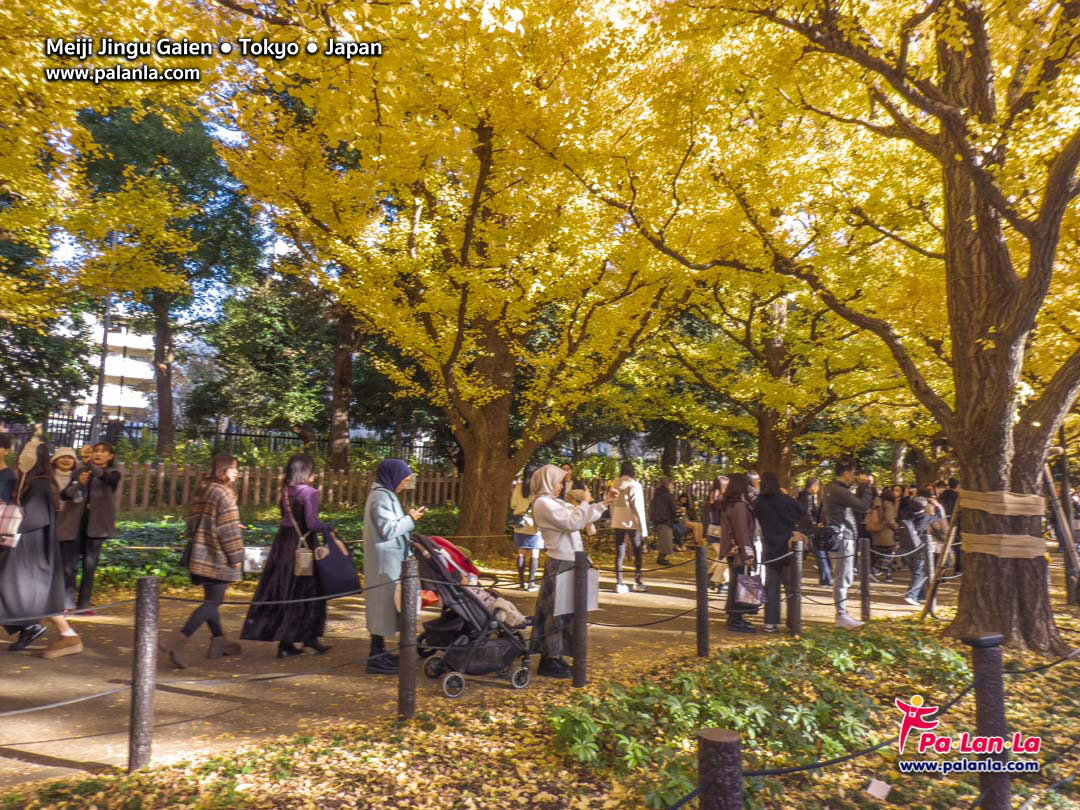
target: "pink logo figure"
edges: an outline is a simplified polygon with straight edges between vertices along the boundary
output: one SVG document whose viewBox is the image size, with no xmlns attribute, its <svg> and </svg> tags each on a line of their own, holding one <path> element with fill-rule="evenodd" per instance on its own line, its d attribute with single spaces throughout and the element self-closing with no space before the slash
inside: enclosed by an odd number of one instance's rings
<svg viewBox="0 0 1080 810">
<path fill-rule="evenodd" d="M 935 729 L 940 721 L 936 719 L 929 719 L 929 715 L 936 714 L 937 706 L 923 706 L 923 699 L 921 695 L 914 695 L 909 703 L 905 702 L 898 698 L 895 701 L 896 707 L 904 713 L 900 726 L 899 743 L 900 753 L 903 754 L 905 744 L 909 734 L 914 729 L 925 731 Z"/>
</svg>

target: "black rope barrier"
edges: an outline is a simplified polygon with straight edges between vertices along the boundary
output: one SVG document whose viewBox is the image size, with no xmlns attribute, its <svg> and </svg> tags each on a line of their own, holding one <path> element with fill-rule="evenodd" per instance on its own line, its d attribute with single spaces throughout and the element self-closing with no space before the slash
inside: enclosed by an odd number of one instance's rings
<svg viewBox="0 0 1080 810">
<path fill-rule="evenodd" d="M 668 622 L 685 616 L 695 611 L 696 607 L 677 614 L 670 615 L 665 618 L 655 621 L 639 624 L 614 624 L 589 620 L 588 624 L 592 625 L 615 628 L 635 628 L 652 626 Z"/>
<path fill-rule="evenodd" d="M 1060 664 L 1073 659 L 1080 655 L 1080 647 L 1071 652 L 1049 663 L 1021 670 L 1003 670 L 1003 675 L 1014 676 L 1040 673 L 1050 669 Z"/>
<path fill-rule="evenodd" d="M 692 800 L 699 797 L 704 791 L 704 785 L 700 785 L 692 791 L 692 792 L 681 798 L 675 803 L 669 806 L 666 810 L 680 810 L 688 804 Z"/>
</svg>

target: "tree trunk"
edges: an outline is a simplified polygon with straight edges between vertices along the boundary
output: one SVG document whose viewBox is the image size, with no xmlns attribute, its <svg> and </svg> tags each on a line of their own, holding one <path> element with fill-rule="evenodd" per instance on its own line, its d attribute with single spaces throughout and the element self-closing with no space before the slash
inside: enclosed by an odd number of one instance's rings
<svg viewBox="0 0 1080 810">
<path fill-rule="evenodd" d="M 894 484 L 903 482 L 904 477 L 905 459 L 907 446 L 905 442 L 901 441 L 894 441 L 892 444 L 891 468 L 892 478 L 890 483 Z"/>
<path fill-rule="evenodd" d="M 349 310 L 343 308 L 338 311 L 335 331 L 334 364 L 332 386 L 331 417 L 328 452 L 328 465 L 330 469 L 347 470 L 349 465 L 349 413 L 353 375 L 353 354 L 356 342 L 356 319 Z"/>
<path fill-rule="evenodd" d="M 154 320 L 154 365 L 158 418 L 157 454 L 162 457 L 171 455 L 175 447 L 175 430 L 173 392 L 172 387 L 174 358 L 173 333 L 171 318 L 171 296 L 160 292 L 152 293 L 151 304 Z"/>
<path fill-rule="evenodd" d="M 778 477 L 782 488 L 790 488 L 792 460 L 791 444 L 781 414 L 771 408 L 762 408 L 757 418 L 758 428 L 758 449 L 757 468 L 759 473 L 774 472 Z"/>
<path fill-rule="evenodd" d="M 939 462 L 933 455 L 933 450 L 927 451 L 916 448 L 914 452 L 916 486 L 920 489 L 932 485 L 939 475 Z"/>
<path fill-rule="evenodd" d="M 678 444 L 678 440 L 672 437 L 669 437 L 664 440 L 661 457 L 661 470 L 666 477 L 673 477 L 673 469 L 677 460 Z"/>
<path fill-rule="evenodd" d="M 679 443 L 679 463 L 685 465 L 691 464 L 694 459 L 694 447 L 691 441 L 687 440 L 681 440 Z"/>
</svg>

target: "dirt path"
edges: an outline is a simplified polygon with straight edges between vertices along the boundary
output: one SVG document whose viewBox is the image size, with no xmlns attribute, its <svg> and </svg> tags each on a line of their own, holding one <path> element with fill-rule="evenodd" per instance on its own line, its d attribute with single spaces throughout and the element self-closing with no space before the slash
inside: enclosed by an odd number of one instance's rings
<svg viewBox="0 0 1080 810">
<path fill-rule="evenodd" d="M 210 661 L 202 657 L 208 637 L 204 628 L 193 640 L 192 668 L 177 672 L 163 662 L 159 667 L 153 760 L 156 765 L 194 759 L 265 738 L 304 733 L 340 721 L 355 722 L 396 712 L 397 678 L 368 676 L 356 662 L 367 653 L 362 596 L 331 602 L 326 640 L 334 649 L 325 655 L 276 660 L 274 644 L 245 643 L 243 657 Z M 128 692 L 124 692 L 85 703 L 5 718 L 0 723 L 0 786 L 7 787 L 23 782 L 90 773 L 127 763 Z M 125 683 L 131 674 L 133 617 L 130 605 L 77 621 L 87 649 L 82 655 L 48 661 L 31 652 L 0 655 L 1 712 L 94 693 Z M 601 577 L 600 611 L 590 616 L 596 622 L 625 625 L 652 623 L 695 607 L 692 563 L 648 574 L 649 593 L 613 594 L 613 578 L 606 573 Z M 695 650 L 694 614 L 641 628 L 590 627 L 590 659 L 620 670 L 623 659 L 629 669 L 676 649 L 691 653 Z M 832 622 L 831 592 L 817 585 L 816 571 L 810 564 L 805 575 L 804 622 Z M 873 585 L 875 618 L 908 615 L 917 610 L 903 603 L 904 583 Z M 768 642 L 769 636 L 733 634 L 724 629 L 724 615 L 717 611 L 711 621 L 713 646 Z M 445 700 L 438 683 L 421 676 L 417 700 L 419 711 L 433 711 Z M 160 626 L 174 629 L 185 619 L 192 605 L 163 601 Z M 471 683 L 461 701 L 481 708 L 492 689 L 509 690 L 505 681 L 495 684 Z M 536 595 L 505 587 L 502 591 L 527 614 L 531 613 Z M 246 610 L 241 605 L 223 608 L 225 628 L 237 632 Z M 335 666 L 329 673 L 249 684 L 252 677 L 312 672 Z M 167 683 L 181 680 L 235 678 L 237 683 Z M 857 583 L 849 609 L 858 615 Z M 943 601 L 947 604 L 955 597 L 956 587 L 949 587 Z M 435 612 L 424 611 L 421 620 L 435 617 Z"/>
</svg>

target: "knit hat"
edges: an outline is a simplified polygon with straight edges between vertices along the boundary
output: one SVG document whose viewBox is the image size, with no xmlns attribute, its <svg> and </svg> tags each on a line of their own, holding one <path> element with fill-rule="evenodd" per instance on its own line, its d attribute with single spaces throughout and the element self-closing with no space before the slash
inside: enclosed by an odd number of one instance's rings
<svg viewBox="0 0 1080 810">
<path fill-rule="evenodd" d="M 60 457 L 67 456 L 71 456 L 77 463 L 79 459 L 74 449 L 70 447 L 60 447 L 53 454 L 51 460 L 53 462 L 57 461 Z"/>
</svg>

